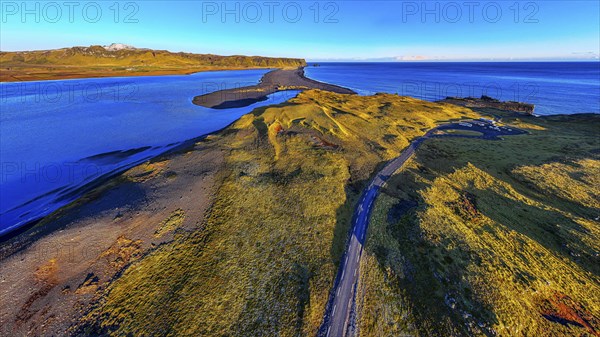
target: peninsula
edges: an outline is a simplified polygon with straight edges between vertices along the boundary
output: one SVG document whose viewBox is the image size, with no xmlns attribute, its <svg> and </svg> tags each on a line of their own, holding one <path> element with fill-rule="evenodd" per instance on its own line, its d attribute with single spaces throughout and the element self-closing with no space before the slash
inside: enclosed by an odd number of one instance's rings
<svg viewBox="0 0 600 337">
<path fill-rule="evenodd" d="M 343 330 L 347 322 L 335 319 L 342 307 L 328 304 L 339 268 L 349 277 L 357 277 L 357 296 L 341 291 L 339 299 L 356 298 L 348 321 L 366 336 L 413 334 L 512 335 L 512 326 L 524 326 L 526 334 L 566 336 L 576 333 L 594 335 L 598 332 L 597 240 L 591 239 L 597 228 L 597 202 L 593 186 L 598 186 L 598 115 L 534 117 L 500 110 L 489 111 L 389 94 L 369 96 L 347 95 L 318 90 L 306 90 L 286 103 L 256 109 L 226 128 L 175 152 L 150 160 L 114 178 L 0 246 L 0 277 L 6 290 L 0 295 L 1 331 L 4 335 L 154 335 L 169 331 L 183 335 L 248 335 L 315 336 L 337 322 L 331 333 Z M 431 134 L 380 190 L 377 199 L 360 200 L 370 181 L 388 161 L 400 156 L 411 144 L 435 128 L 448 134 L 442 137 Z M 352 230 L 355 206 L 360 214 L 366 201 L 369 229 L 360 231 L 363 248 L 359 261 L 344 263 L 347 239 Z M 502 116 L 501 130 L 518 134 L 491 141 L 480 136 L 500 132 L 477 120 Z M 440 130 L 440 125 L 452 123 L 454 130 Z M 561 277 L 568 267 L 569 278 Z M 332 320 L 322 319 L 330 312 Z"/>
<path fill-rule="evenodd" d="M 194 97 L 193 103 L 201 106 L 218 109 L 224 109 L 241 107 L 249 105 L 257 102 L 266 100 L 268 95 L 272 94 L 279 91 L 290 90 L 295 90 L 318 89 L 343 94 L 356 94 L 352 90 L 342 87 L 313 80 L 305 77 L 303 67 L 297 68 L 287 68 L 274 70 L 264 75 L 259 84 L 251 86 L 221 90 Z"/>
<path fill-rule="evenodd" d="M 173 144 L 173 148 L 103 177 L 80 189 L 78 199 L 12 234 L 0 237 L 0 336 L 163 336 L 342 336 L 359 331 L 361 336 L 600 336 L 599 202 L 597 188 L 600 183 L 600 114 L 533 116 L 533 104 L 504 102 L 488 97 L 451 97 L 436 103 L 390 93 L 362 96 L 347 88 L 305 78 L 303 59 L 185 54 L 112 45 L 0 54 L 3 81 L 18 81 L 86 77 L 181 74 L 204 70 L 270 68 L 257 85 L 200 94 L 194 85 L 178 98 L 168 95 L 162 82 L 154 92 L 170 104 L 177 99 L 216 110 L 193 107 L 181 117 L 177 108 L 163 109 L 191 124 L 204 122 L 187 118 L 198 110 L 215 118 L 240 112 L 227 127 Z M 60 133 L 82 125 L 66 123 L 71 115 L 62 113 L 54 124 L 36 121 L 41 112 L 51 112 L 51 104 L 3 106 L 3 121 L 18 116 Z M 112 105 L 96 107 L 94 101 L 84 106 L 85 122 L 111 117 L 114 126 L 124 123 L 124 114 Z M 269 94 L 287 90 L 302 91 L 285 102 L 234 111 L 227 110 L 266 100 Z M 87 156 L 77 163 L 139 153 L 138 147 Z M 156 102 L 150 96 L 127 108 L 151 114 Z M 111 130 L 99 132 L 101 143 L 117 134 Z M 12 140 L 13 152 L 30 150 Z"/>
</svg>

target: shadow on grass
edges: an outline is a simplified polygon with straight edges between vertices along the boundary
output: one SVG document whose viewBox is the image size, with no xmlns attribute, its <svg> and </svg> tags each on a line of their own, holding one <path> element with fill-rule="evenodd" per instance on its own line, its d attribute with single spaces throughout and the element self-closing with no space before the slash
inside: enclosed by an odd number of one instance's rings
<svg viewBox="0 0 600 337">
<path fill-rule="evenodd" d="M 534 188 L 511 173 L 512 169 L 521 165 L 537 165 L 566 158 L 572 161 L 578 158 L 588 158 L 598 144 L 594 129 L 586 123 L 570 126 L 554 124 L 564 120 L 555 117 L 541 120 L 531 118 L 528 122 L 535 124 L 544 124 L 544 134 L 535 136 L 506 137 L 506 141 L 492 143 L 479 140 L 455 140 L 443 139 L 429 140 L 419 150 L 415 162 L 417 169 L 409 169 L 393 177 L 383 192 L 401 201 L 392 210 L 411 204 L 420 197 L 415 192 L 429 187 L 427 182 L 441 176 L 445 176 L 471 163 L 497 180 L 513 187 L 517 193 L 560 210 L 550 211 L 507 198 L 490 190 L 464 189 L 483 201 L 481 213 L 499 224 L 524 235 L 550 251 L 569 259 L 586 270 L 598 275 L 599 271 L 591 255 L 581 253 L 591 251 L 578 236 L 588 234 L 588 230 L 562 214 L 560 211 L 588 216 L 592 214 L 577 203 L 563 198 L 548 198 L 545 191 Z M 490 327 L 498 323 L 498 319 L 492 308 L 480 301 L 467 284 L 461 281 L 467 275 L 471 265 L 477 265 L 480 258 L 475 252 L 471 252 L 465 243 L 452 241 L 452 250 L 445 238 L 437 245 L 426 240 L 415 211 L 409 211 L 399 220 L 399 214 L 388 214 L 386 231 L 398 244 L 399 249 L 384 243 L 367 247 L 374 255 L 380 267 L 400 294 L 406 297 L 412 308 L 416 325 L 424 335 L 470 335 L 474 333 L 488 335 L 494 334 Z M 516 277 L 524 282 L 529 282 L 535 277 L 522 270 L 516 273 Z M 581 116 L 584 121 L 590 119 L 597 124 L 598 118 L 594 116 Z M 545 142 L 543 137 L 553 137 L 552 141 Z M 560 231 L 555 227 L 556 223 L 561 225 Z"/>
<path fill-rule="evenodd" d="M 344 204 L 337 209 L 336 214 L 336 224 L 334 230 L 333 241 L 330 250 L 331 261 L 336 267 L 336 272 L 345 251 L 348 240 L 350 235 L 352 218 L 355 207 L 363 189 L 369 183 L 365 180 L 363 180 L 349 185 L 345 188 L 346 196 L 346 200 Z"/>
<path fill-rule="evenodd" d="M 448 175 L 460 168 L 465 167 L 470 163 L 499 182 L 508 184 L 518 193 L 526 197 L 551 207 L 559 211 L 543 209 L 512 200 L 488 190 L 477 190 L 471 189 L 467 191 L 487 200 L 481 212 L 494 221 L 520 233 L 525 235 L 550 250 L 567 258 L 596 275 L 600 275 L 600 268 L 592 254 L 593 250 L 580 239 L 579 235 L 590 235 L 589 230 L 565 216 L 561 212 L 572 214 L 587 218 L 594 217 L 597 211 L 556 195 L 548 196 L 548 191 L 542 190 L 535 185 L 513 174 L 512 169 L 521 165 L 539 165 L 560 160 L 564 163 L 566 157 L 570 161 L 586 158 L 590 158 L 591 148 L 583 148 L 578 151 L 555 152 L 548 150 L 540 150 L 534 159 L 533 154 L 525 153 L 523 158 L 509 158 L 500 162 L 494 162 L 493 156 L 485 160 L 476 153 L 463 152 L 457 155 L 460 148 L 453 149 L 453 153 L 447 153 L 445 147 L 430 141 L 419 149 L 419 157 L 415 158 L 419 165 L 432 168 L 439 175 Z M 486 143 L 472 146 L 480 148 L 481 153 L 488 153 L 492 147 L 486 149 Z M 495 142 L 501 146 L 510 146 L 504 142 Z"/>
<path fill-rule="evenodd" d="M 499 225 L 519 233 L 536 242 L 552 253 L 568 259 L 584 269 L 600 277 L 600 268 L 595 257 L 590 254 L 594 250 L 580 239 L 580 235 L 591 235 L 590 231 L 559 212 L 537 207 L 516 201 L 488 190 L 476 190 L 471 192 L 477 195 L 478 199 L 486 201 L 480 203 L 479 211 Z"/>
<path fill-rule="evenodd" d="M 480 302 L 469 287 L 461 282 L 468 273 L 469 265 L 478 263 L 477 258 L 469 252 L 466 245 L 455 241 L 451 250 L 445 242 L 435 245 L 425 239 L 425 235 L 416 216 L 417 204 L 423 204 L 416 191 L 427 187 L 424 182 L 416 181 L 414 173 L 410 169 L 393 176 L 387 186 L 382 192 L 396 199 L 397 203 L 391 207 L 385 217 L 385 235 L 396 241 L 398 250 L 392 245 L 375 244 L 367 246 L 367 250 L 375 256 L 379 266 L 387 277 L 393 288 L 406 299 L 414 317 L 414 322 L 420 332 L 425 335 L 443 335 L 464 336 L 473 334 L 494 335 L 488 328 L 498 322 L 497 318 L 491 307 Z M 477 330 L 469 330 L 468 326 L 476 326 L 483 323 Z M 424 168 L 416 168 L 421 173 L 426 173 Z M 398 214 L 400 208 L 404 214 Z"/>
</svg>

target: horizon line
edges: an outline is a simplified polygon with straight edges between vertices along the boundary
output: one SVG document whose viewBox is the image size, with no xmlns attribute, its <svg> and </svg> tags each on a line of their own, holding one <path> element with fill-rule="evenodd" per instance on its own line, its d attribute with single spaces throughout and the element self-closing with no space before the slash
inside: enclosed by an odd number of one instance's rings
<svg viewBox="0 0 600 337">
<path fill-rule="evenodd" d="M 259 57 L 301 59 L 311 63 L 504 63 L 527 62 L 600 62 L 600 58 L 597 54 L 586 58 L 550 57 L 522 58 L 500 58 L 496 59 L 492 58 L 454 59 L 431 58 L 415 59 L 401 59 L 397 56 L 389 56 L 370 58 L 338 58 L 314 58 L 297 56 L 291 57 L 261 55 L 257 54 L 252 55 L 240 53 L 228 54 L 216 54 L 211 52 L 175 51 L 167 49 L 156 49 L 144 47 L 137 47 L 124 43 L 111 43 L 114 44 L 121 44 L 129 46 L 139 50 L 159 50 L 174 53 L 207 54 L 222 56 L 238 56 Z M 80 47 L 86 48 L 94 46 L 106 47 L 110 45 L 93 44 L 88 46 L 82 45 L 75 45 L 68 47 L 60 47 L 52 49 L 9 50 L 0 50 L 1 53 L 18 52 L 26 52 L 47 51 L 65 49 Z"/>
<path fill-rule="evenodd" d="M 533 59 L 511 60 L 430 60 L 408 61 L 398 61 L 388 60 L 384 61 L 368 60 L 353 60 L 349 59 L 337 60 L 316 60 L 304 59 L 308 63 L 511 63 L 526 62 L 530 63 L 535 62 L 544 63 L 557 62 L 599 62 L 600 64 L 600 59 Z"/>
</svg>

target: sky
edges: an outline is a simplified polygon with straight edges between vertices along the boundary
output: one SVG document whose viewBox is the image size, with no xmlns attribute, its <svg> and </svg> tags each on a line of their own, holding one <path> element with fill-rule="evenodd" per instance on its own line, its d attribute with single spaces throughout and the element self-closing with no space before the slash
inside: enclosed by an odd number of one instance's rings
<svg viewBox="0 0 600 337">
<path fill-rule="evenodd" d="M 310 61 L 432 61 L 598 60 L 600 49 L 600 1 L 513 1 L 321 1 L 112 1 L 10 1 L 0 0 L 0 51 L 53 49 L 74 46 L 105 45 L 121 43 L 143 48 L 227 55 L 235 54 L 305 58 Z"/>
</svg>

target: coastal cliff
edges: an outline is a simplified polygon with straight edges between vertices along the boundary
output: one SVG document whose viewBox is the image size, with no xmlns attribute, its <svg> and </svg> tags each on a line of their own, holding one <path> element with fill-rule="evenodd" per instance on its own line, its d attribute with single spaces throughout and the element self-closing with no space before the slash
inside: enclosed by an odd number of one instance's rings
<svg viewBox="0 0 600 337">
<path fill-rule="evenodd" d="M 481 98 L 468 97 L 464 98 L 456 97 L 448 97 L 440 102 L 448 103 L 471 108 L 489 108 L 520 113 L 528 115 L 533 115 L 535 106 L 533 104 L 511 101 L 501 101 L 488 96 L 483 95 Z"/>
<path fill-rule="evenodd" d="M 224 56 L 209 54 L 198 54 L 139 48 L 118 44 L 107 46 L 72 47 L 52 50 L 5 52 L 0 52 L 0 81 L 5 82 L 92 77 L 127 76 L 177 74 L 186 74 L 200 71 L 245 69 L 258 68 L 274 68 L 299 67 L 307 65 L 305 60 L 296 58 L 279 58 L 256 56 L 244 56 L 240 55 Z"/>
</svg>

